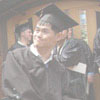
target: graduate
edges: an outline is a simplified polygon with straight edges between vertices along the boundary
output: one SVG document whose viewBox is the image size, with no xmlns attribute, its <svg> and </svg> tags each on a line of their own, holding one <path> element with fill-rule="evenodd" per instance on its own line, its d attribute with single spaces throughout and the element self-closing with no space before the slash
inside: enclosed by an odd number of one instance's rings
<svg viewBox="0 0 100 100">
<path fill-rule="evenodd" d="M 26 22 L 26 23 L 18 25 L 15 27 L 15 34 L 16 40 L 15 45 L 14 43 L 8 51 L 11 51 L 19 48 L 28 47 L 32 39 L 32 30 L 31 26 L 29 22 Z"/>
<path fill-rule="evenodd" d="M 89 47 L 86 42 L 80 39 L 78 39 L 71 37 L 69 40 L 68 35 L 69 34 L 67 30 L 65 30 L 61 33 L 64 35 L 64 38 L 58 42 L 58 44 L 54 51 L 54 57 L 56 57 L 61 64 L 66 67 L 66 73 L 67 73 L 66 77 L 67 77 L 66 79 L 68 83 L 66 90 L 67 95 L 70 97 L 82 100 L 84 100 L 88 98 L 88 94 L 92 91 L 89 91 L 87 86 L 87 81 L 88 81 L 90 85 L 91 83 L 94 70 L 93 65 L 93 56 L 91 51 Z M 87 100 L 95 100 L 94 98 L 90 99 Z M 92 96 L 93 98 L 93 93 L 92 92 Z"/>
<path fill-rule="evenodd" d="M 78 25 L 78 23 L 71 18 L 69 17 L 63 12 L 54 4 L 51 4 L 46 7 L 42 9 L 37 12 L 36 13 L 37 16 L 41 16 L 41 17 L 34 31 L 33 40 L 33 44 L 28 48 L 24 48 L 15 50 L 8 53 L 5 63 L 3 64 L 2 77 L 2 82 L 4 94 L 9 97 L 13 99 L 22 100 L 72 100 L 74 99 L 69 99 L 66 95 L 64 90 L 66 85 L 65 86 L 66 82 L 64 72 L 65 71 L 63 66 L 60 65 L 58 61 L 54 58 L 52 56 L 52 51 L 55 46 L 60 39 L 62 38 L 62 34 L 61 33 L 66 27 L 67 26 L 68 28 L 71 27 Z"/>
<path fill-rule="evenodd" d="M 94 58 L 94 63 L 95 71 L 96 73 L 100 73 L 100 29 L 98 29 L 96 35 L 94 39 L 94 46 L 93 50 Z"/>
</svg>

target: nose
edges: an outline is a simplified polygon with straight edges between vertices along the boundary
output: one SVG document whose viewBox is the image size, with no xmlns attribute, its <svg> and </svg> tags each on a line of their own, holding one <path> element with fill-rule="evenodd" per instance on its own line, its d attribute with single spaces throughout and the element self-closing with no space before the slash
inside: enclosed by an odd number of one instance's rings
<svg viewBox="0 0 100 100">
<path fill-rule="evenodd" d="M 38 37 L 42 37 L 42 32 L 40 31 L 36 34 Z"/>
</svg>

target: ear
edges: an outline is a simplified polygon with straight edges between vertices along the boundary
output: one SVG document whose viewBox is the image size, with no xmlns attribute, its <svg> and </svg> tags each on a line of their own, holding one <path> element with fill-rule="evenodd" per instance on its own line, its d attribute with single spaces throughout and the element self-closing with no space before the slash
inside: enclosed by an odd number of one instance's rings
<svg viewBox="0 0 100 100">
<path fill-rule="evenodd" d="M 63 30 L 63 31 L 58 33 L 57 35 L 56 33 L 57 37 L 57 41 L 59 41 L 65 39 L 67 35 L 67 30 Z"/>
</svg>

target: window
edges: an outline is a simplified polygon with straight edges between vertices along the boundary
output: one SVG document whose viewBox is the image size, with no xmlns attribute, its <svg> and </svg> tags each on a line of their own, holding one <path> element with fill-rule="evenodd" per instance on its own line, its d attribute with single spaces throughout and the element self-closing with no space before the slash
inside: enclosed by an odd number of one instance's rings
<svg viewBox="0 0 100 100">
<path fill-rule="evenodd" d="M 81 34 L 81 38 L 88 43 L 88 38 L 87 27 L 87 23 L 86 14 L 86 10 L 80 10 L 80 24 Z"/>
</svg>

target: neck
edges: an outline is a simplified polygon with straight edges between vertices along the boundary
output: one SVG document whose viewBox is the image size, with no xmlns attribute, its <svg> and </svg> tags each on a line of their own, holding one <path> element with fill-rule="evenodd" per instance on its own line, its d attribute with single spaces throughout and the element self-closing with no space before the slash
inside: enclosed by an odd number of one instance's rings
<svg viewBox="0 0 100 100">
<path fill-rule="evenodd" d="M 52 49 L 50 48 L 37 47 L 36 47 L 38 52 L 39 52 L 40 55 L 43 61 L 46 61 L 48 59 L 50 59 L 48 58 L 52 55 L 51 54 Z"/>
<path fill-rule="evenodd" d="M 21 39 L 20 42 L 21 42 L 26 46 L 28 46 L 28 41 L 27 41 L 23 39 Z"/>
</svg>

